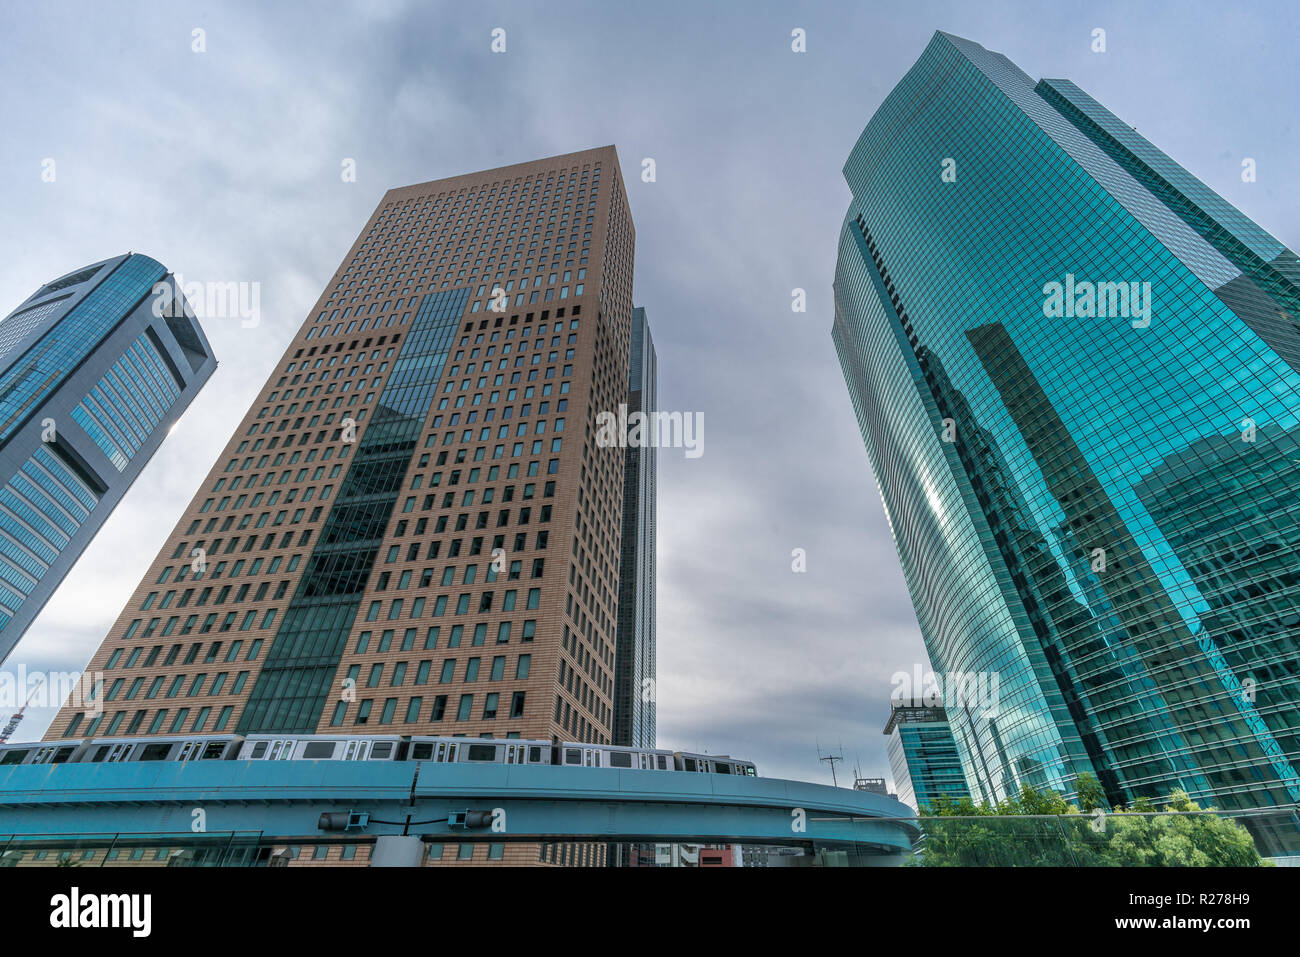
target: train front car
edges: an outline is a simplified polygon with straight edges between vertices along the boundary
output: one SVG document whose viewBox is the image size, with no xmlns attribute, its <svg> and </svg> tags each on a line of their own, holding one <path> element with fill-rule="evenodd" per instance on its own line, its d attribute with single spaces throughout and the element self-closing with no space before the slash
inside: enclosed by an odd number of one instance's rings
<svg viewBox="0 0 1300 957">
<path fill-rule="evenodd" d="M 34 742 L 0 745 L 0 765 L 29 764 L 57 764 L 74 762 L 80 759 L 89 743 L 86 739 L 54 743 Z"/>
<path fill-rule="evenodd" d="M 751 762 L 732 758 L 728 755 L 713 755 L 685 752 L 675 752 L 674 757 L 677 771 L 726 774 L 757 777 L 756 766 Z"/>
</svg>

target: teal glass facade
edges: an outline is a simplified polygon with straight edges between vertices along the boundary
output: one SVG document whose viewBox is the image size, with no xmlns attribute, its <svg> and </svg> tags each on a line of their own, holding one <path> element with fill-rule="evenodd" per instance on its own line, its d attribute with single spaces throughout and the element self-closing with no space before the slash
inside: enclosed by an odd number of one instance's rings
<svg viewBox="0 0 1300 957">
<path fill-rule="evenodd" d="M 77 474 L 67 461 L 46 447 L 38 447 L 0 490 L 0 582 L 0 611 L 6 625 L 32 594 L 49 569 L 69 546 L 99 501 L 99 491 Z"/>
<path fill-rule="evenodd" d="M 148 440 L 154 429 L 163 421 L 180 392 L 180 387 L 169 371 L 158 350 L 146 334 L 138 337 L 73 410 L 72 416 L 120 472 Z"/>
<path fill-rule="evenodd" d="M 864 129 L 843 170 L 854 196 L 840 236 L 833 336 L 934 670 L 942 675 L 997 675 L 997 701 L 947 709 L 972 796 L 995 801 L 1026 784 L 1072 793 L 1078 773 L 1095 773 L 1113 803 L 1184 789 L 1203 804 L 1230 811 L 1294 804 L 1300 794 L 1300 511 L 1286 496 L 1300 484 L 1300 273 L 1296 256 L 1068 81 L 1034 81 L 1002 56 L 940 32 Z M 1296 853 L 1300 829 L 1284 825 L 1255 831 L 1263 853 Z"/>
<path fill-rule="evenodd" d="M 0 375 L 0 443 L 10 438 L 21 424 L 25 415 L 56 389 L 68 371 L 84 360 L 107 334 L 121 322 L 123 317 L 149 296 L 155 284 L 165 276 L 165 269 L 147 256 L 135 255 L 127 258 L 37 341 L 24 351 L 23 355 Z M 13 317 L 23 322 L 27 310 Z"/>
<path fill-rule="evenodd" d="M 941 706 L 913 705 L 898 701 L 891 709 L 891 716 L 883 732 L 888 738 L 887 748 L 896 794 L 899 800 L 922 813 L 932 808 L 936 799 L 942 795 L 958 800 L 970 796 L 961 761 L 946 713 Z"/>
</svg>

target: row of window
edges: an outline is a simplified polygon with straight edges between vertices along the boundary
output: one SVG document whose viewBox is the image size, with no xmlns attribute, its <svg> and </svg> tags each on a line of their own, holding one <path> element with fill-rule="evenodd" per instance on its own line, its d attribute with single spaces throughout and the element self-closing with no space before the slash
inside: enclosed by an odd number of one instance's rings
<svg viewBox="0 0 1300 957">
<path fill-rule="evenodd" d="M 441 722 L 449 718 L 448 707 L 449 695 L 436 695 L 427 713 L 422 715 L 425 700 L 422 695 L 408 698 L 403 713 L 403 722 L 409 724 L 425 721 Z M 524 716 L 526 691 L 510 692 L 509 709 L 507 714 L 499 714 L 501 692 L 491 692 L 483 695 L 482 710 L 478 716 L 478 720 L 494 720 L 500 717 L 518 719 Z M 475 693 L 460 694 L 451 719 L 458 723 L 474 720 Z M 351 723 L 355 726 L 371 725 L 376 698 L 360 699 Z M 382 726 L 394 723 L 398 710 L 400 698 L 390 697 L 384 700 L 376 723 Z M 330 722 L 331 728 L 345 725 L 351 701 L 341 700 L 336 703 Z"/>
<path fill-rule="evenodd" d="M 506 675 L 507 655 L 498 655 L 491 659 L 486 681 L 503 681 Z M 482 658 L 476 656 L 466 659 L 461 681 L 473 684 L 479 680 Z M 401 687 L 405 682 L 409 669 L 409 661 L 394 662 L 388 681 L 389 687 Z M 448 684 L 455 681 L 458 658 L 446 658 L 441 663 L 437 683 Z M 432 674 L 434 662 L 431 658 L 417 662 L 413 684 L 417 686 L 427 684 Z M 366 688 L 379 687 L 383 682 L 385 662 L 375 662 L 370 667 L 365 683 Z M 515 680 L 523 680 L 529 677 L 531 666 L 531 654 L 522 654 L 517 657 L 513 676 Z M 344 679 L 348 688 L 359 687 L 361 664 L 352 664 Z"/>
<path fill-rule="evenodd" d="M 178 696 L 195 697 L 205 694 L 213 698 L 224 693 L 236 695 L 243 691 L 249 671 L 239 671 L 227 688 L 230 672 L 219 672 L 214 675 L 211 684 L 207 685 L 208 673 L 201 672 L 193 675 L 179 674 L 174 676 L 164 696 L 167 700 Z M 159 695 L 168 676 L 155 675 L 144 695 L 144 700 L 153 700 Z M 147 677 L 136 676 L 121 699 L 125 701 L 135 700 L 143 688 Z M 104 698 L 105 703 L 115 701 L 123 689 L 126 679 L 120 677 L 113 680 Z M 190 678 L 189 689 L 184 689 L 186 678 Z M 96 691 L 103 685 L 101 680 L 97 685 Z"/>
<path fill-rule="evenodd" d="M 205 705 L 195 710 L 188 706 L 173 710 L 166 708 L 158 709 L 146 726 L 147 709 L 138 709 L 128 715 L 128 710 L 105 711 L 92 715 L 88 711 L 74 714 L 63 732 L 62 737 L 130 736 L 137 734 L 219 733 L 227 730 L 233 711 L 233 705 L 221 706 L 217 713 L 215 722 L 209 727 L 209 720 L 213 715 L 213 706 Z M 83 720 L 90 719 L 83 727 Z M 190 721 L 191 713 L 195 717 Z"/>
<path fill-rule="evenodd" d="M 127 654 L 122 646 L 114 650 L 107 659 L 104 669 L 110 671 L 118 667 L 120 662 L 122 668 L 134 668 L 138 662 L 143 667 L 151 667 L 157 664 L 168 666 L 177 661 L 184 646 L 178 643 L 171 645 L 162 661 L 158 661 L 164 646 L 160 644 L 152 647 L 141 663 L 140 659 L 144 652 L 144 646 L 136 646 Z M 199 661 L 201 653 L 203 663 L 211 663 L 220 660 L 227 662 L 236 661 L 245 643 L 239 638 L 226 645 L 226 655 L 220 658 L 224 641 L 214 641 L 208 644 L 206 655 L 202 653 L 204 642 L 191 643 L 182 664 L 190 664 Z M 250 642 L 243 661 L 257 661 L 264 640 L 259 638 Z M 139 624 L 138 620 L 133 623 L 133 628 Z M 125 653 L 126 661 L 121 661 Z"/>
<path fill-rule="evenodd" d="M 148 639 L 157 634 L 161 637 L 170 637 L 174 634 L 182 636 L 194 633 L 207 634 L 216 629 L 220 634 L 236 630 L 243 632 L 253 630 L 255 626 L 260 629 L 270 628 L 276 621 L 278 609 L 270 608 L 262 612 L 261 623 L 257 623 L 258 609 L 247 609 L 243 611 L 231 610 L 222 617 L 219 612 L 209 612 L 200 623 L 198 614 L 191 614 L 182 622 L 180 616 L 170 616 L 159 633 L 160 617 L 150 618 L 142 633 L 139 629 L 143 619 L 134 619 L 120 640 L 126 641 L 137 636 L 142 639 Z"/>
</svg>

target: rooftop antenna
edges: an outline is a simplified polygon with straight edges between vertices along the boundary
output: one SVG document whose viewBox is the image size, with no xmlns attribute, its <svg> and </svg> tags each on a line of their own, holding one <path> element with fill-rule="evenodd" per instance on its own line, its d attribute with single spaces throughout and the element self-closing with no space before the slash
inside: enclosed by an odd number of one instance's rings
<svg viewBox="0 0 1300 957">
<path fill-rule="evenodd" d="M 838 787 L 837 779 L 835 769 L 835 762 L 844 760 L 841 744 L 838 753 L 828 753 L 823 755 L 819 746 L 817 748 L 819 757 L 819 761 L 830 763 L 832 774 L 833 786 Z"/>
</svg>

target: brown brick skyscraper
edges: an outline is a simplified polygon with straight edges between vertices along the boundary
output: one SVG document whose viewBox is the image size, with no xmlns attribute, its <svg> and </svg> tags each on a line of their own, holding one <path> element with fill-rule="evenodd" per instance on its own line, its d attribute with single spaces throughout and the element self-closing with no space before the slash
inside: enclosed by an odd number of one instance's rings
<svg viewBox="0 0 1300 957">
<path fill-rule="evenodd" d="M 596 444 L 596 415 L 626 400 L 635 236 L 615 149 L 607 147 L 401 188 L 387 192 L 88 666 L 104 673 L 102 716 L 64 707 L 46 738 L 232 733 L 457 734 L 610 741 L 625 454 Z"/>
</svg>

